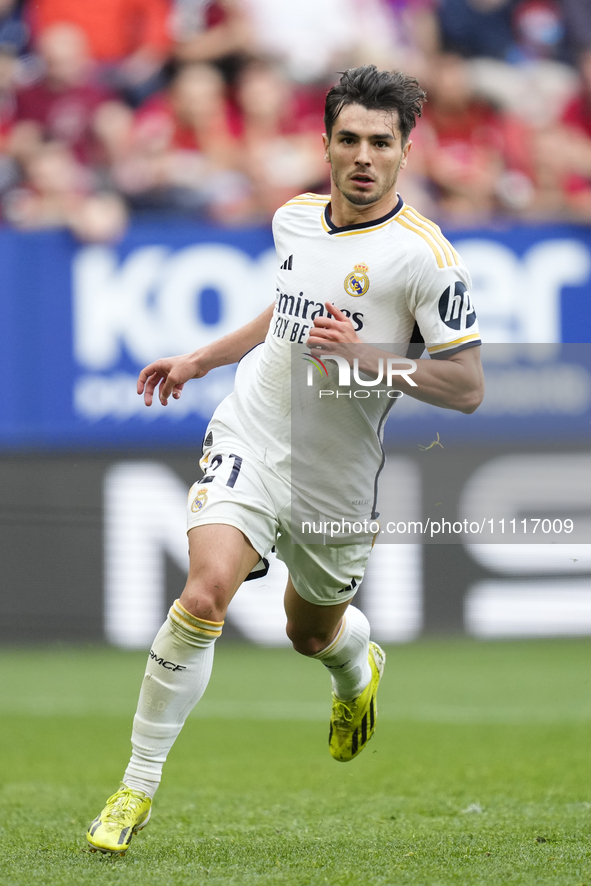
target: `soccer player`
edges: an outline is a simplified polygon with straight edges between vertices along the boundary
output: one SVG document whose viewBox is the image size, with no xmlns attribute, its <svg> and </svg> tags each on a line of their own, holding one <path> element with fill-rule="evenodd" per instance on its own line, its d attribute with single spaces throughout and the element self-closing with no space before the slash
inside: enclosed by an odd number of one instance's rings
<svg viewBox="0 0 591 886">
<path fill-rule="evenodd" d="M 307 194 L 293 198 L 275 214 L 274 232 L 279 264 L 275 303 L 243 328 L 190 354 L 157 360 L 139 373 L 138 392 L 150 407 L 157 389 L 161 404 L 180 397 L 187 380 L 201 377 L 215 367 L 239 361 L 234 390 L 217 409 L 204 437 L 203 478 L 193 486 L 188 499 L 189 576 L 181 596 L 173 605 L 151 648 L 132 731 L 132 756 L 121 785 L 86 833 L 91 849 L 123 855 L 135 833 L 147 825 L 164 762 L 190 711 L 203 695 L 211 673 L 215 641 L 221 633 L 228 604 L 244 580 L 259 569 L 273 546 L 290 571 L 285 597 L 288 635 L 298 653 L 315 658 L 331 671 L 333 695 L 328 749 L 335 759 L 346 763 L 362 751 L 376 727 L 376 693 L 385 662 L 384 652 L 371 640 L 368 620 L 350 603 L 361 581 L 371 548 L 371 537 L 339 544 L 293 544 L 291 538 L 291 357 L 312 353 L 340 358 L 360 347 L 358 370 L 374 378 L 381 352 L 362 343 L 391 342 L 408 346 L 421 332 L 432 360 L 418 360 L 413 374 L 395 379 L 399 390 L 431 404 L 470 413 L 479 406 L 483 391 L 478 328 L 469 295 L 469 273 L 438 227 L 404 204 L 396 191 L 397 174 L 406 164 L 411 146 L 409 136 L 425 96 L 415 78 L 366 65 L 346 72 L 326 96 L 324 145 L 332 176 L 330 196 Z M 339 451 L 339 483 L 354 514 L 375 516 L 374 486 L 383 462 L 382 425 L 392 400 L 375 398 L 348 401 L 346 437 L 352 440 L 354 457 L 344 461 Z M 312 466 L 319 483 L 330 474 L 330 464 Z"/>
</svg>

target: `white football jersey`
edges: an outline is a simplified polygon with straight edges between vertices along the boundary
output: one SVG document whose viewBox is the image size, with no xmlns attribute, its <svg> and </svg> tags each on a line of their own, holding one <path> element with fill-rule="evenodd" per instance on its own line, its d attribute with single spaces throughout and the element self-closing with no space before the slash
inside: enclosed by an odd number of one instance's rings
<svg viewBox="0 0 591 886">
<path fill-rule="evenodd" d="M 279 264 L 274 314 L 265 341 L 243 358 L 238 367 L 234 392 L 217 408 L 205 438 L 228 435 L 259 455 L 268 465 L 287 478 L 305 478 L 305 496 L 315 508 L 331 499 L 330 512 L 360 518 L 371 514 L 375 506 L 375 482 L 383 463 L 382 434 L 385 417 L 394 402 L 379 385 L 367 388 L 371 396 L 357 399 L 338 389 L 338 366 L 326 360 L 322 369 L 312 366 L 306 342 L 315 317 L 326 315 L 326 300 L 348 315 L 360 339 L 405 357 L 410 343 L 424 341 L 431 358 L 440 359 L 480 343 L 477 320 L 470 296 L 471 281 L 466 267 L 438 227 L 401 200 L 389 214 L 374 221 L 338 228 L 333 225 L 329 212 L 330 197 L 308 193 L 294 198 L 276 212 L 273 229 Z M 318 397 L 320 388 L 336 392 Z M 340 491 L 334 492 L 338 474 Z"/>
</svg>

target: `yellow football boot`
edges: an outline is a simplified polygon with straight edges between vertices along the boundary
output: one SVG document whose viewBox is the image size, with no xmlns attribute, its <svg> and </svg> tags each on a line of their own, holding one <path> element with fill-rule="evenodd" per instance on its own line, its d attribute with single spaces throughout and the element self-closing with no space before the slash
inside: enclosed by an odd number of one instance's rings
<svg viewBox="0 0 591 886">
<path fill-rule="evenodd" d="M 375 731 L 377 712 L 376 696 L 379 683 L 384 669 L 386 657 L 384 652 L 375 642 L 370 642 L 368 660 L 373 674 L 369 684 L 357 698 L 349 701 L 340 700 L 333 694 L 333 703 L 330 722 L 329 749 L 333 759 L 343 762 L 350 761 L 361 752 Z"/>
<path fill-rule="evenodd" d="M 150 819 L 152 802 L 150 797 L 140 791 L 131 789 L 121 783 L 120 789 L 108 799 L 106 805 L 100 814 L 92 822 L 88 829 L 86 836 L 92 852 L 98 851 L 113 855 L 124 855 L 130 844 L 133 836 L 145 827 Z"/>
</svg>

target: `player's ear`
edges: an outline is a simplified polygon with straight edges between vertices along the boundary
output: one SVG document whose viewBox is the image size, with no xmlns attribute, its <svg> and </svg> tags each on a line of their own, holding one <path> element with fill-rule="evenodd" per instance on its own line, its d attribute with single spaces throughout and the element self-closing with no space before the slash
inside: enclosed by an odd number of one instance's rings
<svg viewBox="0 0 591 886">
<path fill-rule="evenodd" d="M 406 165 L 407 161 L 412 145 L 412 141 L 408 139 L 408 141 L 403 149 L 402 159 L 400 165 L 400 169 L 404 169 Z"/>
<path fill-rule="evenodd" d="M 325 162 L 330 163 L 329 139 L 329 138 L 325 132 L 322 136 L 325 152 Z"/>
</svg>

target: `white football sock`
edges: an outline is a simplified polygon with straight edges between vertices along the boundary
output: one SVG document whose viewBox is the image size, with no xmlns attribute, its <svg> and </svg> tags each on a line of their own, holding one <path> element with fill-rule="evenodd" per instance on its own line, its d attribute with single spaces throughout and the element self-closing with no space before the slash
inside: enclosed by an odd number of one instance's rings
<svg viewBox="0 0 591 886">
<path fill-rule="evenodd" d="M 363 612 L 350 605 L 347 609 L 337 635 L 331 644 L 313 657 L 318 659 L 330 670 L 334 694 L 341 700 L 348 701 L 357 697 L 370 682 L 372 674 L 368 660 L 369 648 L 370 626 Z"/>
<path fill-rule="evenodd" d="M 193 617 L 177 600 L 170 609 L 167 619 L 158 633 L 151 648 L 132 729 L 132 756 L 123 778 L 124 785 L 136 790 L 140 790 L 153 797 L 160 782 L 164 762 L 188 715 L 204 693 L 211 675 L 214 652 L 214 642 L 221 633 L 223 622 L 213 622 Z"/>
</svg>

